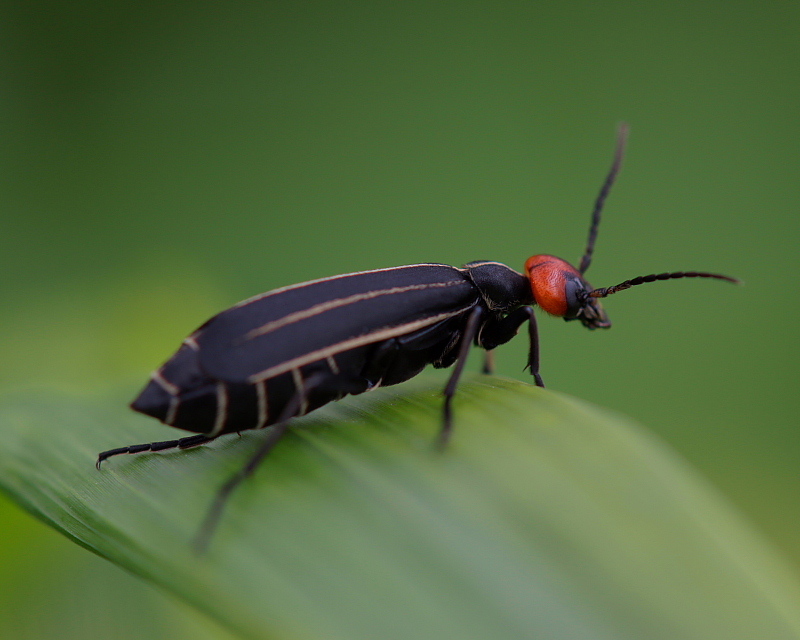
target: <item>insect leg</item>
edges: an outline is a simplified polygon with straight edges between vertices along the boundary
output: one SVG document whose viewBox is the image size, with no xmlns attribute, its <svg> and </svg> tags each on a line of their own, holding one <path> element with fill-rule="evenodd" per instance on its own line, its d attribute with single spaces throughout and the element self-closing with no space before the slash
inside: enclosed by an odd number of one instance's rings
<svg viewBox="0 0 800 640">
<path fill-rule="evenodd" d="M 289 402 L 285 405 L 276 422 L 269 431 L 266 438 L 261 445 L 242 468 L 220 487 L 204 520 L 194 540 L 194 548 L 197 553 L 201 553 L 207 548 L 211 537 L 218 523 L 227 500 L 234 489 L 253 473 L 261 462 L 269 453 L 279 441 L 289 428 L 291 418 L 297 414 L 306 402 L 308 392 L 321 381 L 324 376 L 311 376 L 298 386 Z"/>
<path fill-rule="evenodd" d="M 529 317 L 529 359 L 528 366 L 537 386 L 544 388 L 545 386 L 539 372 L 539 352 L 538 329 L 533 307 L 526 307 Z"/>
<path fill-rule="evenodd" d="M 541 387 L 545 386 L 539 373 L 539 350 L 537 325 L 533 308 L 529 305 L 517 309 L 500 319 L 487 322 L 481 330 L 478 336 L 478 344 L 487 351 L 507 342 L 514 337 L 522 324 L 527 321 L 529 322 L 529 329 L 530 347 L 527 367 L 531 370 L 536 385 Z"/>
<path fill-rule="evenodd" d="M 392 363 L 396 360 L 399 349 L 399 345 L 397 340 L 393 338 L 385 341 L 378 345 L 374 353 L 370 356 L 361 372 L 360 377 L 368 381 L 371 386 L 375 386 L 381 383 L 386 372 L 391 367 Z"/>
<path fill-rule="evenodd" d="M 180 439 L 127 446 L 105 451 L 98 454 L 98 458 L 95 466 L 99 470 L 103 461 L 113 456 L 121 454 L 133 454 L 151 451 L 160 451 L 173 448 L 185 449 L 203 444 L 216 438 L 216 436 L 212 437 L 202 434 L 198 434 Z"/>
<path fill-rule="evenodd" d="M 495 361 L 494 352 L 490 350 L 485 350 L 484 361 L 482 372 L 486 375 L 493 375 L 495 368 Z"/>
<path fill-rule="evenodd" d="M 438 439 L 438 448 L 444 449 L 452 434 L 452 400 L 459 380 L 465 366 L 468 354 L 480 326 L 480 321 L 484 310 L 478 306 L 473 309 L 468 318 L 462 337 L 461 343 L 453 372 L 444 390 L 443 424 Z"/>
</svg>

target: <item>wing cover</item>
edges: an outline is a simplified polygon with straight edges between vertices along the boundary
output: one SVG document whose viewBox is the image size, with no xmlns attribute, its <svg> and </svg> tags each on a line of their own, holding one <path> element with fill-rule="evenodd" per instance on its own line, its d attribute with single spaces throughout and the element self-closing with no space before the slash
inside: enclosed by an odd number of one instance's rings
<svg viewBox="0 0 800 640">
<path fill-rule="evenodd" d="M 273 378 L 272 370 L 317 353 L 335 353 L 337 349 L 345 350 L 348 344 L 362 344 L 385 339 L 388 334 L 403 335 L 403 326 L 424 326 L 471 308 L 481 296 L 463 271 L 447 265 L 412 265 L 403 267 L 355 273 L 291 286 L 254 297 L 213 317 L 193 336 L 199 345 L 200 367 L 211 377 L 228 382 L 247 382 L 262 373 L 261 379 Z"/>
</svg>

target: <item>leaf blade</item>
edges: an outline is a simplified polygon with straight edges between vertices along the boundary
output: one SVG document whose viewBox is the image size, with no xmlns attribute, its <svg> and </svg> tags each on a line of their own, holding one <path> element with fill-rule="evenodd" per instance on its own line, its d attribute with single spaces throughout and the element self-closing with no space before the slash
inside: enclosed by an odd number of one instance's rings
<svg viewBox="0 0 800 640">
<path fill-rule="evenodd" d="M 456 435 L 448 452 L 437 456 L 432 446 L 442 410 L 438 389 L 403 386 L 336 404 L 303 420 L 233 497 L 206 558 L 193 557 L 189 544 L 217 487 L 252 453 L 262 434 L 248 433 L 193 450 L 116 458 L 99 474 L 92 468 L 95 451 L 127 443 L 132 434 L 146 432 L 161 440 L 164 430 L 108 405 L 77 402 L 8 401 L 0 415 L 5 447 L 0 456 L 0 484 L 26 508 L 89 549 L 170 590 L 244 637 L 337 638 L 478 638 L 493 637 L 580 638 L 798 638 L 797 585 L 766 546 L 686 465 L 634 424 L 580 402 L 516 382 L 483 378 L 463 385 L 456 400 Z M 66 428 L 43 431 L 55 413 Z"/>
</svg>

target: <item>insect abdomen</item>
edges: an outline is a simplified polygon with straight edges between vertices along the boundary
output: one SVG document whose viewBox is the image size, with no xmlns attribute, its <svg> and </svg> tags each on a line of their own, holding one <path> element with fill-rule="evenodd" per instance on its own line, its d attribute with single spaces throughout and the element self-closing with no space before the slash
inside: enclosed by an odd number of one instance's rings
<svg viewBox="0 0 800 640">
<path fill-rule="evenodd" d="M 295 415 L 305 413 L 348 394 L 357 394 L 378 385 L 396 384 L 416 375 L 427 364 L 447 366 L 452 360 L 452 350 L 467 314 L 479 301 L 478 291 L 463 271 L 443 265 L 416 265 L 327 279 L 264 294 L 218 314 L 189 337 L 174 356 L 152 375 L 151 380 L 131 407 L 175 427 L 212 436 L 270 425 L 277 421 L 287 403 L 301 391 L 302 403 Z"/>
<path fill-rule="evenodd" d="M 358 394 L 376 386 L 387 386 L 400 383 L 416 375 L 427 365 L 448 366 L 454 357 L 463 318 L 455 317 L 437 325 L 391 339 L 361 346 L 254 383 L 225 382 L 215 379 L 202 372 L 197 343 L 191 338 L 184 343 L 175 355 L 153 374 L 150 381 L 131 406 L 135 410 L 155 418 L 171 426 L 189 431 L 215 436 L 225 433 L 266 427 L 276 422 L 299 387 L 307 387 L 307 381 L 314 380 L 313 388 L 306 388 L 301 405 L 295 415 L 302 415 L 344 396 Z"/>
</svg>

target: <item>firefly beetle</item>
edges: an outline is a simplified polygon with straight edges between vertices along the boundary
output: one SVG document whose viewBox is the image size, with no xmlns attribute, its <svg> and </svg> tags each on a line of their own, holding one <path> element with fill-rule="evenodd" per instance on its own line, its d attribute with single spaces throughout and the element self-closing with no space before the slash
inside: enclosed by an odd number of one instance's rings
<svg viewBox="0 0 800 640">
<path fill-rule="evenodd" d="M 738 282 L 733 277 L 707 272 L 671 272 L 638 277 L 607 288 L 594 289 L 583 277 L 591 262 L 603 204 L 621 166 L 627 135 L 627 126 L 621 126 L 612 165 L 595 203 L 585 252 L 577 269 L 562 259 L 543 254 L 528 258 L 523 274 L 503 264 L 489 261 L 468 262 L 462 269 L 442 264 L 419 264 L 333 276 L 285 287 L 252 297 L 214 316 L 188 337 L 174 355 L 158 369 L 131 407 L 172 426 L 198 434 L 180 439 L 118 448 L 99 453 L 97 466 L 112 455 L 197 446 L 227 433 L 275 426 L 245 467 L 221 488 L 201 532 L 201 542 L 206 542 L 228 495 L 258 464 L 284 434 L 292 417 L 303 415 L 343 396 L 403 382 L 417 375 L 429 364 L 441 369 L 456 364 L 444 391 L 443 421 L 438 443 L 445 445 L 452 432 L 451 402 L 472 344 L 489 351 L 510 340 L 527 321 L 530 344 L 528 366 L 537 386 L 544 387 L 539 371 L 539 347 L 534 305 L 568 321 L 578 320 L 589 329 L 607 328 L 611 325 L 599 299 L 638 284 L 677 278 L 710 278 Z"/>
</svg>

